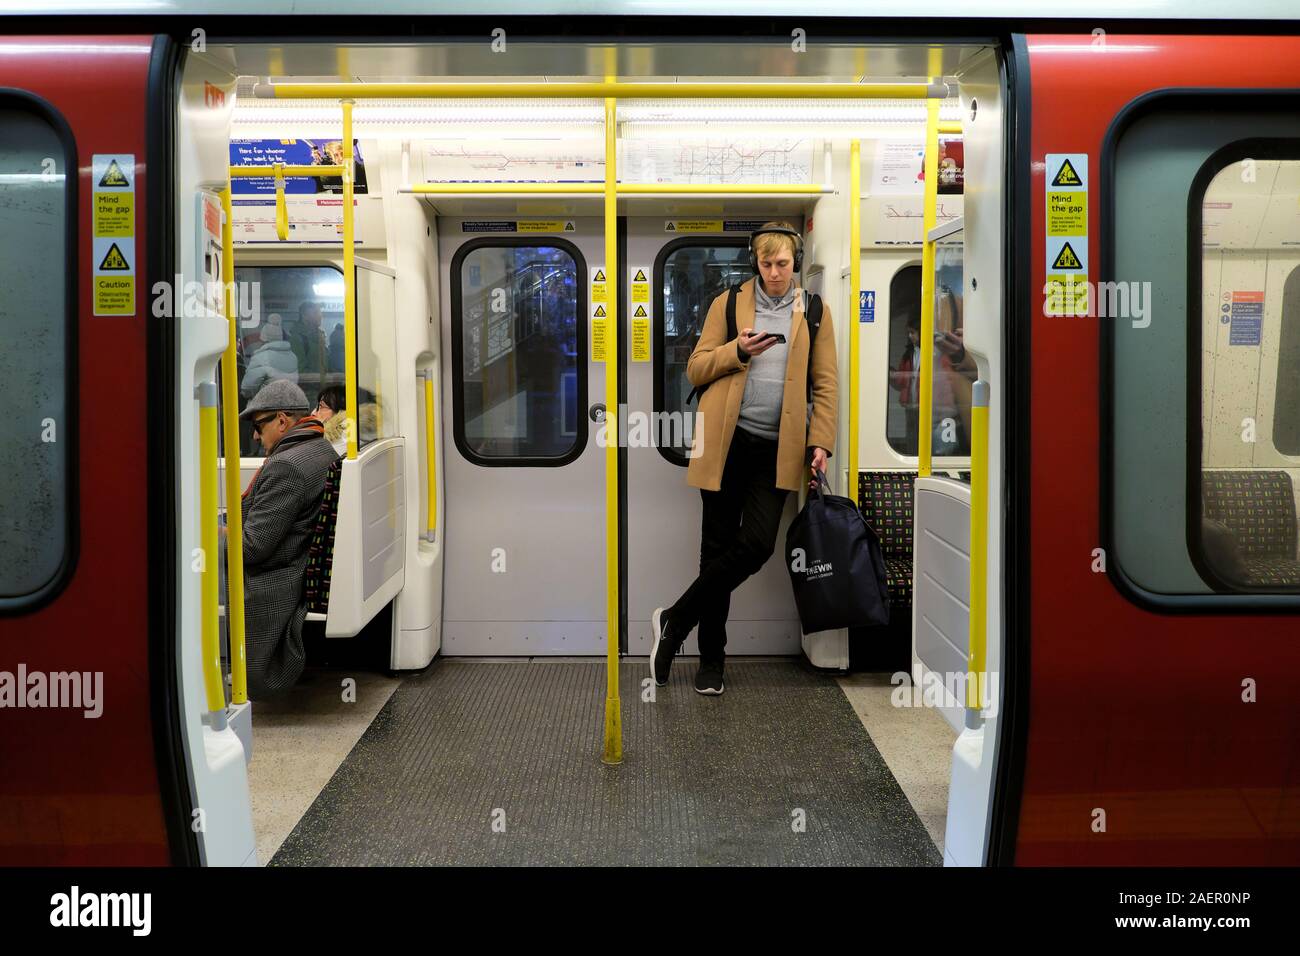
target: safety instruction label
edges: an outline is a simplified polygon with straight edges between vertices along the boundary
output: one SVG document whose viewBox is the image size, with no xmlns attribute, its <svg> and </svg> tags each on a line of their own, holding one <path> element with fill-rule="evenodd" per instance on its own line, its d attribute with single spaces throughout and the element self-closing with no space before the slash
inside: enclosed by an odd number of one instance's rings
<svg viewBox="0 0 1300 956">
<path fill-rule="evenodd" d="M 136 282 L 135 231 L 135 186 L 136 170 L 134 154 L 92 154 L 92 270 L 93 314 L 97 316 L 134 315 Z"/>
<path fill-rule="evenodd" d="M 1050 315 L 1088 315 L 1088 155 L 1084 153 L 1050 154 L 1046 155 L 1045 194 L 1046 233 L 1045 258 L 1047 284 L 1045 310 Z"/>
<path fill-rule="evenodd" d="M 631 342 L 632 362 L 649 362 L 651 357 L 650 344 L 650 320 L 648 310 L 644 304 L 638 304 L 634 307 L 631 325 Z"/>
<path fill-rule="evenodd" d="M 476 221 L 462 221 L 461 226 L 463 233 L 480 233 L 503 232 L 534 233 L 576 232 L 575 222 L 571 220 L 478 220 Z"/>
<path fill-rule="evenodd" d="M 590 358 L 592 362 L 602 363 L 606 361 L 607 355 L 607 324 L 606 311 L 603 306 L 597 306 L 590 323 L 590 331 L 591 341 Z"/>
<path fill-rule="evenodd" d="M 592 266 L 590 270 L 591 276 L 590 286 L 592 303 L 608 303 L 608 283 L 603 267 Z"/>
<path fill-rule="evenodd" d="M 630 301 L 634 304 L 640 303 L 648 305 L 650 301 L 650 293 L 649 270 L 645 267 L 634 267 L 629 270 Z"/>
<path fill-rule="evenodd" d="M 1233 291 L 1231 295 L 1231 301 L 1221 308 L 1227 310 L 1230 321 L 1229 346 L 1260 346 L 1262 339 L 1262 322 L 1264 311 L 1264 291 Z"/>
</svg>

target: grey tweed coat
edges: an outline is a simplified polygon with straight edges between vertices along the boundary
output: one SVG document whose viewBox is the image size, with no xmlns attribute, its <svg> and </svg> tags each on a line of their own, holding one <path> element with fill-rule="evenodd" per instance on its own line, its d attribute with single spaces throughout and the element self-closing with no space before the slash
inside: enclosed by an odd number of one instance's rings
<svg viewBox="0 0 1300 956">
<path fill-rule="evenodd" d="M 296 427 L 285 434 L 272 450 L 242 498 L 247 673 L 249 696 L 254 699 L 269 697 L 293 687 L 305 665 L 302 630 L 306 614 L 304 584 L 310 538 L 323 494 L 326 472 L 339 455 L 318 429 Z"/>
</svg>

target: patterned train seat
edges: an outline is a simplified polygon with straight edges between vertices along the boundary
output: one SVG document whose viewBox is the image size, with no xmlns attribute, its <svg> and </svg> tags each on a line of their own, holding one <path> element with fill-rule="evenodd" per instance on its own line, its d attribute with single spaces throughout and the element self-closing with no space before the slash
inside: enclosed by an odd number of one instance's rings
<svg viewBox="0 0 1300 956">
<path fill-rule="evenodd" d="M 330 467 L 326 474 L 325 486 L 315 527 L 310 538 L 305 584 L 306 605 L 309 613 L 327 613 L 342 467 L 344 461 L 340 457 Z"/>
<path fill-rule="evenodd" d="M 912 599 L 914 483 L 916 476 L 915 472 L 889 471 L 860 472 L 858 494 L 859 504 L 864 517 L 879 536 L 886 565 L 886 575 L 892 604 L 910 607 Z"/>
</svg>

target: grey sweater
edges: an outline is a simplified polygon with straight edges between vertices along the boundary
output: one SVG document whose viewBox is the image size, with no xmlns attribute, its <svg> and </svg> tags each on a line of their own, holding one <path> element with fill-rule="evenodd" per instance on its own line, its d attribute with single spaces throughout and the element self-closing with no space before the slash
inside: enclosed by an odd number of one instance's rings
<svg viewBox="0 0 1300 956">
<path fill-rule="evenodd" d="M 751 434 L 774 440 L 778 439 L 796 283 L 791 281 L 784 295 L 779 299 L 774 299 L 764 290 L 761 278 L 755 278 L 755 331 L 779 333 L 786 337 L 786 342 L 776 344 L 759 355 L 751 357 L 737 424 Z"/>
</svg>

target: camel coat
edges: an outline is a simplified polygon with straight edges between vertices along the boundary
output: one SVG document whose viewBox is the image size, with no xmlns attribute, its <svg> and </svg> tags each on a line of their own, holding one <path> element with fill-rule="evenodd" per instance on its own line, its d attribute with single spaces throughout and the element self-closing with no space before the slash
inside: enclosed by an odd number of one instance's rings
<svg viewBox="0 0 1300 956">
<path fill-rule="evenodd" d="M 838 393 L 835 335 L 830 309 L 824 301 L 811 367 L 813 381 L 811 415 L 808 411 L 807 388 L 809 334 L 802 307 L 802 294 L 796 294 L 787 358 L 787 370 L 779 428 L 776 475 L 776 487 L 797 492 L 810 477 L 808 466 L 813 445 L 833 453 L 837 429 Z M 713 383 L 700 397 L 687 473 L 688 484 L 702 489 L 718 491 L 729 448 L 737 423 L 749 365 L 741 359 L 736 338 L 726 341 L 726 292 L 713 300 L 699 340 L 687 363 L 687 377 L 694 386 Z M 739 286 L 736 305 L 736 331 L 754 327 L 756 276 Z"/>
</svg>

